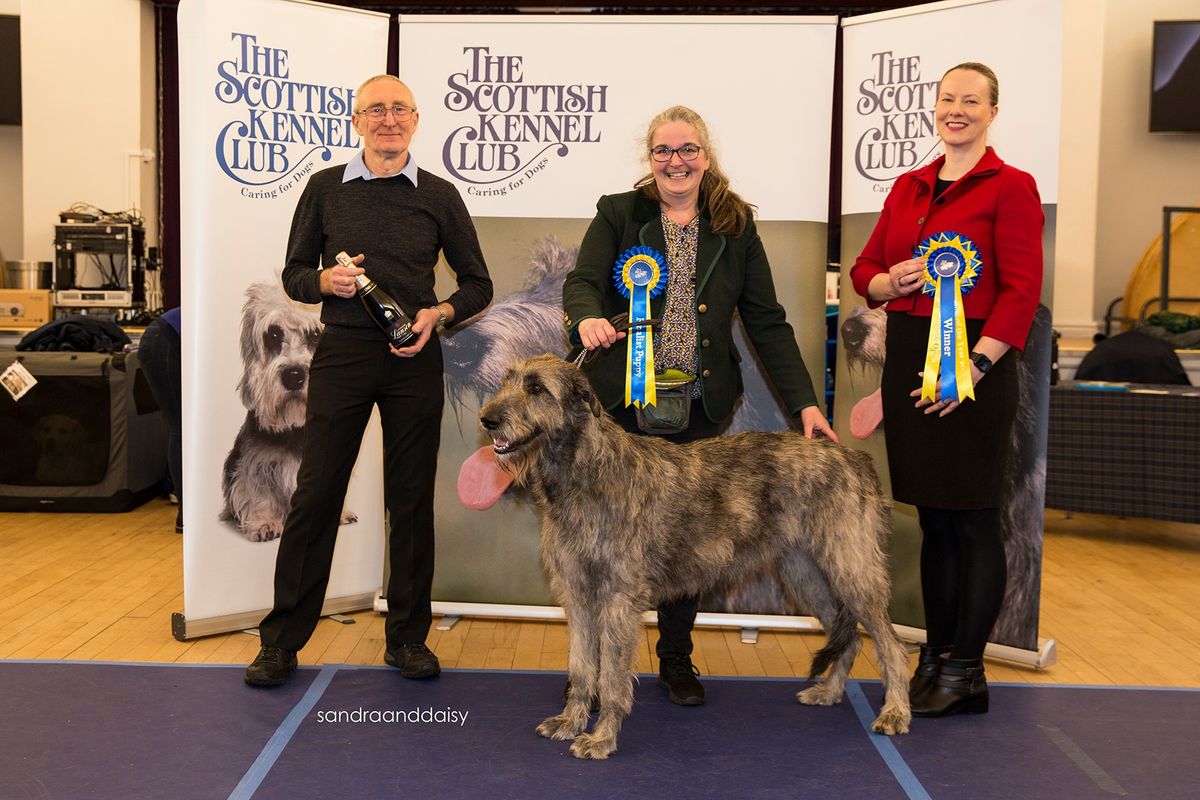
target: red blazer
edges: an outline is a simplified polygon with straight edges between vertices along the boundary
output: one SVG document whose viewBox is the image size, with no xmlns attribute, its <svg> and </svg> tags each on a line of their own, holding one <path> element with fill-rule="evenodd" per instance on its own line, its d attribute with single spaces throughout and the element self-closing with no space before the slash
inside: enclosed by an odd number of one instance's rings
<svg viewBox="0 0 1200 800">
<path fill-rule="evenodd" d="M 976 245 L 984 268 L 973 289 L 963 297 L 965 317 L 986 320 L 981 333 L 1023 350 L 1039 301 L 1043 274 L 1042 235 L 1044 216 L 1033 176 L 1005 164 L 989 146 L 977 165 L 943 192 L 935 203 L 932 199 L 933 187 L 944 157 L 898 178 L 884 204 L 883 211 L 865 247 L 850 271 L 855 290 L 865 298 L 871 278 L 887 272 L 890 266 L 913 257 L 916 246 L 929 236 L 942 232 L 957 232 L 970 238 Z M 905 312 L 917 316 L 932 316 L 933 299 L 921 292 L 887 301 L 888 312 Z M 870 308 L 882 305 L 867 298 Z"/>
</svg>

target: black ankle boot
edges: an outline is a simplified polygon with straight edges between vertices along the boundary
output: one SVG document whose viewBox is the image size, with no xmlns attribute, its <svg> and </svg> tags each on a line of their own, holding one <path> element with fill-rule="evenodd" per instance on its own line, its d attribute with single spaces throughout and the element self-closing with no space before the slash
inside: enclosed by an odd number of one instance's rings
<svg viewBox="0 0 1200 800">
<path fill-rule="evenodd" d="M 942 660 L 941 668 L 932 688 L 917 697 L 912 706 L 912 714 L 916 717 L 941 717 L 964 711 L 969 714 L 979 714 L 988 712 L 988 691 L 981 659 L 947 659 Z"/>
<path fill-rule="evenodd" d="M 951 652 L 951 646 L 930 646 L 923 643 L 920 647 L 918 664 L 910 681 L 909 692 L 910 702 L 915 703 L 920 695 L 934 686 L 942 664 L 944 660 L 942 656 Z"/>
</svg>

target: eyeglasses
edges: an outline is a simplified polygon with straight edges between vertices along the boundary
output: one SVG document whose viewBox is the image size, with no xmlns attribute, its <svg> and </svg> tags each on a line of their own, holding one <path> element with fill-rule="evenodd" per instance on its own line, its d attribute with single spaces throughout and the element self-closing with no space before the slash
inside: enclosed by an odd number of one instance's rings
<svg viewBox="0 0 1200 800">
<path fill-rule="evenodd" d="M 672 159 L 673 155 L 677 153 L 683 161 L 692 161 L 696 159 L 703 148 L 695 144 L 689 143 L 676 148 L 672 148 L 662 145 L 651 148 L 649 152 L 654 161 L 659 162 L 668 162 Z"/>
<path fill-rule="evenodd" d="M 367 118 L 373 122 L 378 122 L 384 120 L 389 110 L 397 122 L 404 122 L 409 120 L 416 111 L 415 109 L 402 105 L 397 104 L 389 107 L 381 105 L 376 105 L 360 111 L 356 113 Z"/>
</svg>

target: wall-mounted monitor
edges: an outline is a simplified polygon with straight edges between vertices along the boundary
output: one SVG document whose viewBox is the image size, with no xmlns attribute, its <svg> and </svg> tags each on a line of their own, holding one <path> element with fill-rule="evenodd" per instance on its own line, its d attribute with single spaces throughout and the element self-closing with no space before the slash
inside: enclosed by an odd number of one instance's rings
<svg viewBox="0 0 1200 800">
<path fill-rule="evenodd" d="M 1190 21 L 1158 21 L 1154 22 L 1152 73 L 1152 88 L 1150 108 L 1150 132 L 1195 133 L 1200 131 L 1200 20 Z"/>
</svg>

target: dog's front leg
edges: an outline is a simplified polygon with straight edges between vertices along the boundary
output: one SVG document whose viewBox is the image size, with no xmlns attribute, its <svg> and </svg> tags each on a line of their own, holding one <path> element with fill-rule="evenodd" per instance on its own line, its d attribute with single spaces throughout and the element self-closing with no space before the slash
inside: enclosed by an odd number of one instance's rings
<svg viewBox="0 0 1200 800">
<path fill-rule="evenodd" d="M 537 728 L 537 734 L 555 740 L 572 740 L 585 729 L 591 704 L 591 698 L 595 696 L 598 670 L 598 642 L 596 632 L 596 615 L 588 609 L 574 609 L 564 603 L 568 616 L 569 651 L 568 658 L 568 674 L 570 689 L 565 706 L 561 714 L 547 718 Z"/>
<path fill-rule="evenodd" d="M 604 607 L 600 615 L 599 655 L 600 661 L 598 694 L 600 705 L 600 714 L 592 732 L 579 736 L 571 746 L 571 753 L 578 758 L 605 759 L 617 749 L 617 737 L 624 718 L 631 712 L 633 693 L 631 668 L 635 646 L 643 630 L 636 605 L 626 597 L 618 597 Z"/>
<path fill-rule="evenodd" d="M 240 480 L 233 494 L 232 503 L 235 517 L 238 521 L 241 532 L 251 542 L 262 542 L 274 540 L 281 535 L 287 512 L 286 499 L 270 491 L 264 491 L 247 485 L 248 481 Z"/>
</svg>

